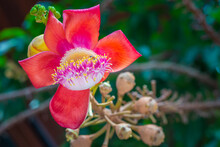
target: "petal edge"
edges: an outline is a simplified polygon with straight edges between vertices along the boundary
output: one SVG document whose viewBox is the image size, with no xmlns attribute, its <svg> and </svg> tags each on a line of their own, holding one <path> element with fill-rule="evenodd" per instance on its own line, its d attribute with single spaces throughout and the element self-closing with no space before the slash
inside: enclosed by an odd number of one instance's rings
<svg viewBox="0 0 220 147">
<path fill-rule="evenodd" d="M 142 55 L 136 51 L 136 50 L 128 40 L 121 30 L 119 30 L 112 33 L 100 40 L 99 41 L 96 46 L 94 50 L 97 54 L 105 55 L 110 58 L 111 58 L 110 62 L 112 63 L 112 67 L 113 71 L 111 72 L 116 72 L 121 70 L 127 67 L 128 66 L 138 58 Z"/>
<path fill-rule="evenodd" d="M 51 74 L 54 73 L 54 69 L 58 66 L 59 66 L 60 60 L 60 56 L 50 51 L 45 51 L 20 61 L 18 61 L 27 74 L 28 76 L 35 88 L 40 88 L 46 86 L 52 85 L 54 81 L 53 80 Z"/>
<path fill-rule="evenodd" d="M 60 85 L 57 90 L 55 94 L 50 102 L 49 107 L 51 113 L 55 121 L 61 126 L 67 128 L 76 129 L 80 127 L 86 117 L 88 109 L 90 89 L 78 91 L 73 91 L 66 88 L 61 85 Z"/>
<path fill-rule="evenodd" d="M 62 55 L 67 51 L 73 48 L 68 42 L 65 37 L 65 33 L 63 29 L 63 24 L 57 19 L 55 17 L 52 13 L 53 12 L 49 12 L 48 19 L 46 27 L 44 34 L 44 39 L 47 46 L 50 50 L 56 53 L 58 53 Z"/>
</svg>

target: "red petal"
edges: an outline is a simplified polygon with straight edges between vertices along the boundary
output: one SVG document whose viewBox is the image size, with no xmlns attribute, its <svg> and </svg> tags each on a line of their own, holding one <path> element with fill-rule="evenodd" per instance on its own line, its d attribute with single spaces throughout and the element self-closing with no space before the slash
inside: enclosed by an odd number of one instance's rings
<svg viewBox="0 0 220 147">
<path fill-rule="evenodd" d="M 105 81 L 105 79 L 109 76 L 109 72 L 105 72 L 105 73 L 100 82 L 98 83 L 100 83 L 104 81 Z"/>
<path fill-rule="evenodd" d="M 73 43 L 74 47 L 84 47 L 88 49 L 92 49 L 96 44 L 98 40 L 100 24 L 100 8 L 98 4 L 97 6 L 90 8 L 86 9 L 72 10 L 64 10 L 63 13 L 63 22 L 67 40 L 72 43 Z"/>
<path fill-rule="evenodd" d="M 120 31 L 116 31 L 100 40 L 97 44 L 94 51 L 98 54 L 105 55 L 112 59 L 109 61 L 113 64 L 112 65 L 113 72 L 119 71 L 123 69 L 129 65 L 133 62 L 139 57 L 142 55 L 140 54 L 139 54 L 125 36 L 122 31 L 118 30 Z"/>
<path fill-rule="evenodd" d="M 65 37 L 65 33 L 63 29 L 63 25 L 59 20 L 58 21 L 50 11 L 49 14 L 48 19 L 44 35 L 44 39 L 47 46 L 50 50 L 56 53 L 64 54 L 67 50 L 69 50 L 73 48 L 68 42 Z"/>
<path fill-rule="evenodd" d="M 73 91 L 66 88 L 61 85 L 60 85 L 57 90 L 57 91 L 51 101 L 49 107 L 52 115 L 56 122 L 61 126 L 67 128 L 76 129 L 80 127 L 80 126 L 83 122 L 87 114 L 89 101 L 89 95 L 90 91 L 89 89 L 85 90 L 77 91 Z"/>
<path fill-rule="evenodd" d="M 38 88 L 50 85 L 54 82 L 51 76 L 52 73 L 54 73 L 54 69 L 58 66 L 59 66 L 60 60 L 60 56 L 52 52 L 48 51 L 44 51 L 26 59 L 19 61 L 19 63 L 25 71 L 27 74 L 33 85 L 37 88 Z"/>
</svg>

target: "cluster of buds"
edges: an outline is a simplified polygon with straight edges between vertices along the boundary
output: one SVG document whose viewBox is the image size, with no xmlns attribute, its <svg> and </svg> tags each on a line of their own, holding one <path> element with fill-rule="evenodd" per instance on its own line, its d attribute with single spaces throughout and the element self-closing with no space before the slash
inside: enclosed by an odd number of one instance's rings
<svg viewBox="0 0 220 147">
<path fill-rule="evenodd" d="M 180 96 L 178 99 L 178 95 L 175 91 L 172 96 L 172 90 L 163 89 L 160 91 L 161 95 L 157 98 L 156 91 L 156 81 L 154 80 L 151 81 L 151 90 L 145 85 L 142 87 L 144 88 L 136 87 L 136 91 L 130 92 L 135 86 L 135 78 L 133 74 L 128 72 L 120 73 L 116 81 L 117 95 L 117 102 L 113 103 L 115 96 L 111 95 L 112 88 L 109 82 L 104 82 L 99 85 L 99 89 L 102 96 L 102 102 L 100 103 L 96 100 L 94 96 L 98 86 L 92 89 L 90 97 L 90 101 L 92 105 L 93 109 L 93 115 L 88 117 L 81 126 L 80 129 L 93 125 L 106 124 L 99 131 L 93 134 L 89 135 L 79 135 L 79 137 L 73 133 L 69 133 L 71 144 L 72 146 L 77 147 L 80 145 L 86 147 L 90 147 L 93 140 L 105 133 L 105 138 L 102 147 L 107 147 L 110 140 L 115 133 L 120 140 L 126 140 L 130 138 L 141 140 L 146 144 L 150 146 L 158 146 L 164 142 L 165 136 L 162 128 L 156 125 L 157 120 L 154 118 L 156 117 L 161 119 L 163 124 L 167 124 L 167 120 L 165 114 L 170 113 L 174 113 L 179 114 L 185 123 L 187 119 L 187 112 L 192 111 L 202 112 L 206 111 L 213 110 L 213 108 L 220 108 L 219 105 L 220 105 L 219 101 L 214 102 L 198 102 L 201 97 L 199 93 L 194 102 L 188 101 L 191 96 L 190 95 Z M 140 124 L 139 121 L 144 119 L 149 119 L 153 123 L 147 124 Z M 127 95 L 132 101 L 125 101 L 124 96 Z M 205 113 L 198 113 L 199 115 Z"/>
<path fill-rule="evenodd" d="M 135 86 L 135 78 L 133 74 L 129 72 L 125 72 L 118 75 L 116 82 L 117 94 L 117 101 L 114 105 L 113 100 L 116 98 L 110 94 L 112 88 L 109 82 L 104 82 L 99 85 L 99 90 L 102 96 L 102 102 L 100 103 L 96 100 L 94 96 L 97 89 L 97 86 L 92 89 L 90 97 L 90 101 L 92 105 L 93 115 L 87 117 L 87 118 L 81 126 L 80 129 L 93 125 L 97 125 L 105 123 L 104 127 L 97 132 L 93 134 L 89 135 L 76 135 L 77 131 L 72 130 L 67 131 L 67 139 L 71 142 L 71 146 L 78 147 L 78 146 L 91 147 L 92 141 L 104 133 L 105 133 L 105 139 L 103 143 L 103 147 L 109 146 L 108 145 L 109 140 L 115 133 L 120 140 L 126 140 L 133 137 L 138 140 L 142 140 L 146 144 L 156 146 L 160 145 L 164 140 L 165 136 L 163 132 L 162 128 L 154 124 L 138 125 L 139 120 L 144 119 L 149 119 L 155 122 L 153 115 L 158 113 L 158 105 L 157 101 L 154 97 L 155 93 L 155 90 L 149 91 L 146 86 L 144 87 L 142 93 L 139 88 L 138 90 L 141 94 L 129 93 Z M 124 96 L 127 94 L 132 100 L 128 102 L 124 101 Z M 109 108 L 105 107 L 109 106 Z"/>
<path fill-rule="evenodd" d="M 38 4 L 37 4 L 30 10 L 30 14 L 34 16 L 35 16 L 35 18 L 36 22 L 45 24 L 46 25 L 48 17 L 48 11 L 50 11 L 54 14 L 55 17 L 59 19 L 61 16 L 59 12 L 57 11 L 56 10 L 53 6 L 49 6 L 48 9 L 48 10 L 42 5 Z"/>
</svg>

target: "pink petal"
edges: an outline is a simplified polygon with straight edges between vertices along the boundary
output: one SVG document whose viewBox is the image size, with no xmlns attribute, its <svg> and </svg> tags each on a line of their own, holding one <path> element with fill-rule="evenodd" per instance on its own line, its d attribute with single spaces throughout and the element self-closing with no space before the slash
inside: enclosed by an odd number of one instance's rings
<svg viewBox="0 0 220 147">
<path fill-rule="evenodd" d="M 54 73 L 54 69 L 58 66 L 59 66 L 60 60 L 60 56 L 52 52 L 48 51 L 44 51 L 26 59 L 19 61 L 19 63 L 25 71 L 27 74 L 33 85 L 37 88 L 38 88 L 50 85 L 54 82 L 51 75 L 52 74 Z"/>
<path fill-rule="evenodd" d="M 60 85 L 57 90 L 57 91 L 51 101 L 49 107 L 52 115 L 56 122 L 61 126 L 67 128 L 76 129 L 80 127 L 84 120 L 87 115 L 89 100 L 89 95 L 90 91 L 89 89 L 85 90 L 77 91 L 73 91 L 66 88 L 61 85 Z"/>
<path fill-rule="evenodd" d="M 50 11 L 49 14 L 48 19 L 44 35 L 44 39 L 47 46 L 50 50 L 56 53 L 58 53 L 62 55 L 68 50 L 69 50 L 73 48 L 73 46 L 69 44 L 65 37 L 65 33 L 63 29 L 63 24 L 58 20 L 55 17 Z"/>
<path fill-rule="evenodd" d="M 94 50 L 97 54 L 105 55 L 110 58 L 111 58 L 110 63 L 111 61 L 112 65 L 113 72 L 119 71 L 123 69 L 129 65 L 141 56 L 132 45 L 125 36 L 122 31 L 118 30 L 120 31 L 116 31 L 105 37 L 98 42 L 97 45 Z"/>
<path fill-rule="evenodd" d="M 67 40 L 73 44 L 75 48 L 76 47 L 84 47 L 82 48 L 92 49 L 96 44 L 98 40 L 100 24 L 100 8 L 98 4 L 97 6 L 90 8 L 86 9 L 72 10 L 64 10 L 63 13 L 63 20 L 64 28 L 66 35 Z"/>
</svg>

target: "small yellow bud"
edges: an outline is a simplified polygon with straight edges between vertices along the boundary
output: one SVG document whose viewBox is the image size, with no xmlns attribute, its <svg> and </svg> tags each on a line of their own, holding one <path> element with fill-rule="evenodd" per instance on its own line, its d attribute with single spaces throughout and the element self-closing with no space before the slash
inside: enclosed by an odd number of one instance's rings
<svg viewBox="0 0 220 147">
<path fill-rule="evenodd" d="M 119 139 L 124 140 L 126 140 L 131 137 L 132 131 L 128 124 L 122 123 L 121 124 L 117 124 L 115 127 L 116 133 Z"/>
<path fill-rule="evenodd" d="M 116 85 L 119 95 L 123 95 L 131 90 L 132 90 L 135 85 L 135 78 L 133 74 L 129 72 L 126 72 L 119 74 L 119 76 L 118 76 L 116 81 Z"/>
<path fill-rule="evenodd" d="M 104 82 L 100 84 L 99 87 L 100 93 L 103 94 L 101 95 L 105 97 L 106 96 L 112 91 L 112 88 L 110 84 L 108 83 L 110 82 Z"/>
<path fill-rule="evenodd" d="M 154 98 L 148 97 L 143 97 L 141 98 L 136 101 L 135 102 L 133 106 L 133 110 L 142 114 L 147 114 L 149 115 L 154 113 L 157 112 L 158 108 L 158 104 L 157 104 L 156 100 L 152 99 Z"/>
<path fill-rule="evenodd" d="M 45 51 L 49 51 L 49 50 L 44 41 L 44 35 L 42 35 L 44 34 L 40 35 L 34 38 L 31 42 L 28 47 L 28 57 L 30 57 L 41 52 Z"/>
<path fill-rule="evenodd" d="M 79 129 L 74 130 L 67 128 L 66 131 L 66 136 L 65 134 L 67 141 L 72 141 L 78 138 L 79 130 Z"/>
</svg>

